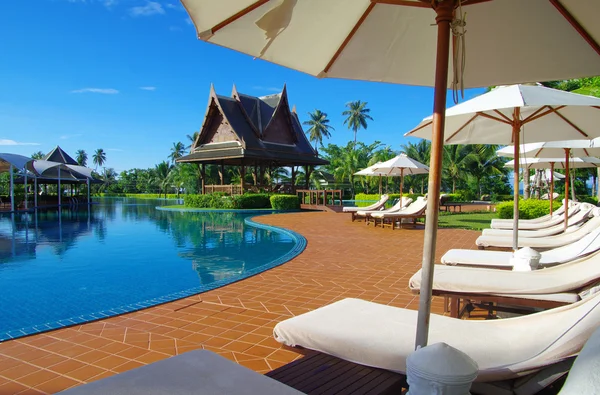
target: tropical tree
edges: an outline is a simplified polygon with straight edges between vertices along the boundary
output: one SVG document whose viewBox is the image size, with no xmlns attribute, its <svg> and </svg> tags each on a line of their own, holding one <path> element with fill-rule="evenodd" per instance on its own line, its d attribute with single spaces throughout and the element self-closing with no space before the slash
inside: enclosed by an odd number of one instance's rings
<svg viewBox="0 0 600 395">
<path fill-rule="evenodd" d="M 187 138 L 189 142 L 189 145 L 184 148 L 187 150 L 191 150 L 191 149 L 199 134 L 199 131 L 195 131 L 192 135 L 186 135 Z"/>
<path fill-rule="evenodd" d="M 473 181 L 472 189 L 478 190 L 478 196 L 481 200 L 485 184 L 489 184 L 491 179 L 500 177 L 506 179 L 506 175 L 509 170 L 503 165 L 508 159 L 497 156 L 496 152 L 499 146 L 495 145 L 489 145 L 478 144 L 470 146 L 471 153 L 468 157 L 469 159 L 467 176 Z M 491 194 L 494 191 L 486 191 Z"/>
<path fill-rule="evenodd" d="M 82 149 L 76 151 L 76 160 L 80 166 L 85 166 L 87 165 L 88 154 Z"/>
<path fill-rule="evenodd" d="M 401 152 L 405 153 L 409 157 L 428 166 L 430 160 L 431 142 L 427 140 L 421 139 L 417 144 L 409 142 L 406 144 L 401 146 Z M 417 185 L 420 185 L 421 194 L 425 194 L 425 186 L 428 178 L 427 174 L 418 174 L 405 179 L 405 183 L 410 188 Z"/>
<path fill-rule="evenodd" d="M 443 177 L 443 181 L 450 182 L 452 193 L 456 193 L 456 189 L 457 183 L 466 181 L 466 175 L 470 170 L 468 166 L 475 160 L 472 150 L 469 146 L 463 145 L 450 145 L 444 146 L 443 159 L 443 168 L 442 173 Z"/>
<path fill-rule="evenodd" d="M 314 147 L 317 152 L 317 144 L 322 147 L 323 146 L 322 142 L 324 137 L 329 138 L 330 136 L 330 129 L 333 130 L 335 129 L 329 125 L 330 120 L 327 118 L 327 114 L 315 108 L 314 112 L 308 114 L 310 118 L 309 120 L 304 122 L 303 124 L 309 126 L 309 128 L 306 132 L 308 135 L 310 141 L 314 142 Z"/>
<path fill-rule="evenodd" d="M 32 159 L 38 160 L 43 159 L 45 155 L 44 154 L 42 151 L 36 151 L 38 152 L 34 152 L 31 156 Z"/>
<path fill-rule="evenodd" d="M 348 109 L 343 112 L 342 115 L 347 116 L 343 123 L 350 129 L 354 132 L 354 143 L 356 146 L 357 137 L 357 133 L 360 128 L 367 129 L 367 120 L 373 120 L 373 118 L 369 115 L 370 109 L 366 107 L 367 102 L 363 102 L 359 101 L 349 102 L 345 105 Z"/>
<path fill-rule="evenodd" d="M 97 168 L 102 166 L 106 161 L 106 154 L 102 148 L 98 148 L 95 152 L 93 156 L 93 162 L 95 165 L 95 169 L 97 172 Z"/>
<path fill-rule="evenodd" d="M 167 196 L 167 191 L 172 178 L 173 173 L 172 171 L 174 166 L 167 161 L 163 161 L 155 166 L 154 173 L 154 184 L 158 186 L 159 190 L 159 197 L 164 190 L 165 195 L 165 199 Z"/>
<path fill-rule="evenodd" d="M 104 168 L 102 174 L 100 174 L 100 180 L 101 178 L 102 183 L 99 188 L 101 192 L 103 192 L 111 189 L 111 186 L 116 183 L 116 179 L 117 175 L 116 171 L 112 168 Z"/>
<path fill-rule="evenodd" d="M 183 156 L 186 148 L 182 142 L 175 142 L 177 143 L 173 143 L 173 144 L 170 151 L 169 157 L 172 163 L 174 164 L 176 160 L 177 159 Z"/>
</svg>

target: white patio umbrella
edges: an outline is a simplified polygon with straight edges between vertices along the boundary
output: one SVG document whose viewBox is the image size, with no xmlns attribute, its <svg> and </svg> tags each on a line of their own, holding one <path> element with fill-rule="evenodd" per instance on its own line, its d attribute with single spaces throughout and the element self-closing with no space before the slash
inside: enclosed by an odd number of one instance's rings
<svg viewBox="0 0 600 395">
<path fill-rule="evenodd" d="M 388 176 L 394 175 L 398 175 L 401 177 L 400 190 L 400 199 L 402 199 L 403 183 L 404 175 L 406 174 L 410 175 L 415 174 L 425 174 L 429 173 L 429 167 L 413 159 L 403 153 L 387 161 L 381 163 L 373 167 L 373 170 L 377 172 L 382 172 Z"/>
<path fill-rule="evenodd" d="M 378 162 L 374 164 L 355 173 L 354 174 L 354 175 L 363 176 L 379 176 L 379 193 L 381 196 L 382 192 L 382 176 L 387 175 L 382 172 L 377 172 L 373 170 L 375 166 L 379 165 L 382 162 Z"/>
<path fill-rule="evenodd" d="M 519 148 L 522 157 L 529 158 L 527 157 L 538 158 L 542 157 L 549 158 L 556 158 L 564 155 L 564 160 L 557 162 L 549 162 L 550 173 L 551 177 L 550 187 L 551 187 L 550 195 L 553 194 L 553 172 L 555 163 L 561 164 L 565 167 L 567 176 L 565 183 L 565 204 L 568 204 L 569 184 L 569 159 L 571 156 L 576 157 L 587 157 L 600 154 L 600 140 L 597 138 L 593 140 L 576 140 L 556 141 L 522 144 Z M 497 155 L 501 156 L 514 157 L 515 148 L 511 146 L 509 146 L 496 151 Z M 568 220 L 568 214 L 565 210 L 565 227 Z M 552 214 L 552 201 L 551 200 L 550 211 Z M 518 172 L 518 168 L 514 170 Z"/>
<path fill-rule="evenodd" d="M 428 204 L 424 244 L 422 282 L 416 340 L 416 346 L 426 346 L 427 340 L 439 203 L 446 96 L 448 87 L 475 87 L 541 80 L 555 80 L 596 75 L 600 67 L 600 25 L 593 16 L 597 6 L 593 1 L 555 0 L 352 0 L 233 0 L 225 1 L 203 0 L 181 0 L 194 23 L 200 39 L 319 77 L 341 78 L 420 85 L 434 86 L 434 117 L 428 193 L 432 204 Z M 469 15 L 466 37 L 463 11 Z M 454 50 L 450 54 L 451 24 Z M 465 42 L 470 51 L 464 51 Z M 435 21 L 437 29 L 430 27 Z M 448 82 L 449 71 L 453 78 Z M 557 52 L 557 43 L 562 44 Z"/>
<path fill-rule="evenodd" d="M 566 173 L 565 182 L 565 206 L 568 206 L 569 178 L 568 176 L 570 168 L 587 168 L 600 167 L 600 159 L 593 157 L 542 158 L 533 157 L 535 158 L 519 158 L 519 167 L 527 169 L 554 169 L 556 165 L 560 168 L 565 169 Z M 551 170 L 551 178 L 550 203 L 552 207 L 553 182 L 553 170 Z M 515 167 L 515 160 L 511 160 L 504 165 L 507 167 Z M 565 215 L 565 230 L 568 225 L 568 215 Z"/>
<path fill-rule="evenodd" d="M 600 98 L 571 93 L 548 88 L 542 86 L 512 85 L 499 87 L 489 92 L 448 109 L 446 113 L 446 129 L 448 133 L 444 141 L 445 144 L 514 144 L 514 157 L 519 158 L 520 143 L 588 139 L 600 136 L 600 130 L 596 125 L 600 124 Z M 429 138 L 431 131 L 432 117 L 427 117 L 418 126 L 404 135 L 414 137 Z M 518 229 L 518 207 L 519 179 L 517 166 L 514 172 L 514 229 Z M 518 250 L 518 231 L 513 233 L 513 250 Z"/>
</svg>

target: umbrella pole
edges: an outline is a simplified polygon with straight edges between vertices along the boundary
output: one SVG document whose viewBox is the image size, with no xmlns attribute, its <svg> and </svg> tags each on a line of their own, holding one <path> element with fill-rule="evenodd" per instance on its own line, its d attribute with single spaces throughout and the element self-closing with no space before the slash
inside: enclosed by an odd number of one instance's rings
<svg viewBox="0 0 600 395">
<path fill-rule="evenodd" d="M 24 207 L 27 212 L 28 209 L 28 203 L 27 198 L 28 200 L 27 185 L 27 173 L 25 169 L 24 178 L 24 197 L 25 195 Z"/>
<path fill-rule="evenodd" d="M 427 346 L 432 295 L 433 277 L 439 207 L 443 147 L 444 139 L 445 115 L 448 76 L 449 56 L 450 24 L 453 18 L 453 10 L 457 0 L 446 0 L 438 3 L 436 8 L 437 40 L 436 66 L 432 133 L 430 157 L 430 173 L 428 187 L 428 192 L 422 266 L 422 274 L 417 323 L 415 348 Z"/>
<path fill-rule="evenodd" d="M 568 197 L 570 185 L 569 178 L 569 164 L 570 150 L 569 148 L 565 148 L 565 160 L 566 164 L 565 171 L 566 176 L 565 179 L 565 195 L 564 202 L 565 206 L 564 215 L 564 227 L 565 231 L 566 231 L 568 224 L 568 214 L 569 204 L 568 206 L 569 199 L 569 195 Z"/>
<path fill-rule="evenodd" d="M 13 169 L 13 165 L 11 164 L 9 169 L 10 173 L 10 184 L 11 204 L 11 212 L 14 212 L 15 210 L 14 195 L 14 186 Z"/>
<path fill-rule="evenodd" d="M 400 169 L 401 173 L 400 178 L 401 176 L 400 189 L 400 201 L 402 201 L 403 189 L 403 168 Z"/>
<path fill-rule="evenodd" d="M 520 108 L 515 106 L 513 114 L 513 127 L 514 157 L 516 162 L 514 169 L 514 180 L 513 184 L 514 192 L 513 226 L 513 251 L 518 251 L 518 236 L 519 204 L 519 177 L 520 161 L 519 157 L 520 153 L 520 125 L 521 127 L 520 118 Z M 529 172 L 527 169 L 527 174 L 523 175 L 529 177 Z"/>
<path fill-rule="evenodd" d="M 381 197 L 382 193 L 382 176 L 380 173 L 379 178 L 379 194 Z"/>
<path fill-rule="evenodd" d="M 550 215 L 554 214 L 553 213 L 553 197 L 554 189 L 553 185 L 554 181 L 554 162 L 550 163 L 550 171 L 551 169 L 550 178 L 550 188 L 549 192 L 550 208 Z"/>
</svg>

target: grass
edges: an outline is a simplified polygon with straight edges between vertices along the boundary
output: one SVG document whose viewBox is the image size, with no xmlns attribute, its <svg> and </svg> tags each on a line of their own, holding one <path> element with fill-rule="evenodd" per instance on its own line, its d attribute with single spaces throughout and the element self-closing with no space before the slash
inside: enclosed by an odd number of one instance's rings
<svg viewBox="0 0 600 395">
<path fill-rule="evenodd" d="M 481 211 L 483 212 L 449 213 L 440 213 L 438 221 L 439 227 L 448 228 L 456 228 L 474 230 L 482 230 L 490 227 L 491 220 L 497 218 L 497 214 L 494 212 Z"/>
</svg>

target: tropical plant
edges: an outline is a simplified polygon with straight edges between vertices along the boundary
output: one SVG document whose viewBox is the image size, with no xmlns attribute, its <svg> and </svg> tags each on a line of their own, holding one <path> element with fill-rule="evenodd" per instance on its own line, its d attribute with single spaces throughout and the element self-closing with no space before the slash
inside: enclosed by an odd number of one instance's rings
<svg viewBox="0 0 600 395">
<path fill-rule="evenodd" d="M 172 179 L 173 173 L 172 174 L 173 166 L 169 162 L 163 161 L 155 166 L 153 180 L 155 185 L 157 185 L 159 189 L 159 197 L 163 191 L 166 199 L 167 190 Z"/>
<path fill-rule="evenodd" d="M 95 169 L 97 172 L 98 167 L 102 167 L 103 165 L 106 161 L 106 154 L 102 148 L 98 148 L 95 152 L 93 156 L 93 162 L 95 165 Z"/>
<path fill-rule="evenodd" d="M 475 160 L 472 150 L 469 146 L 463 145 L 450 145 L 444 146 L 443 159 L 443 165 L 442 174 L 444 181 L 451 183 L 451 189 L 452 193 L 456 193 L 456 188 L 458 183 L 466 181 L 467 175 L 470 170 L 468 166 Z"/>
<path fill-rule="evenodd" d="M 45 155 L 44 154 L 42 151 L 36 151 L 38 152 L 34 152 L 31 156 L 32 159 L 38 160 L 43 159 Z"/>
<path fill-rule="evenodd" d="M 401 152 L 405 153 L 409 157 L 428 166 L 430 160 L 431 142 L 427 140 L 421 139 L 417 144 L 409 142 L 406 144 L 401 146 Z M 420 193 L 425 194 L 425 185 L 428 179 L 428 174 L 420 174 L 409 177 L 405 179 L 405 185 L 410 188 L 413 188 L 420 184 Z"/>
<path fill-rule="evenodd" d="M 499 147 L 496 145 L 487 145 L 478 144 L 470 146 L 472 155 L 468 156 L 471 162 L 467 163 L 468 169 L 467 176 L 473 181 L 471 189 L 478 191 L 478 195 L 481 200 L 483 193 L 483 189 L 485 185 L 484 180 L 488 180 L 498 177 L 506 176 L 506 175 L 509 170 L 503 165 L 508 159 L 496 156 L 496 151 Z M 491 193 L 494 191 L 486 191 L 486 193 Z"/>
<path fill-rule="evenodd" d="M 85 166 L 87 165 L 88 154 L 82 149 L 76 151 L 76 160 L 80 166 Z"/>
<path fill-rule="evenodd" d="M 199 131 L 195 131 L 192 135 L 186 135 L 187 138 L 190 144 L 184 148 L 187 150 L 191 150 L 191 149 L 199 134 Z"/>
<path fill-rule="evenodd" d="M 306 132 L 308 135 L 310 141 L 314 142 L 314 149 L 318 152 L 317 148 L 317 144 L 322 147 L 323 146 L 322 142 L 324 137 L 329 138 L 330 136 L 330 129 L 333 130 L 335 129 L 329 125 L 330 120 L 327 118 L 327 114 L 316 109 L 312 113 L 308 113 L 310 117 L 309 120 L 304 122 L 303 124 L 309 126 L 309 128 Z"/>
<path fill-rule="evenodd" d="M 360 128 L 367 129 L 367 120 L 374 120 L 369 114 L 371 109 L 366 108 L 367 102 L 363 102 L 359 101 L 349 102 L 345 105 L 348 109 L 343 112 L 342 115 L 347 116 L 343 123 L 350 129 L 354 132 L 354 143 L 356 146 L 357 137 L 357 133 Z"/>
<path fill-rule="evenodd" d="M 175 142 L 177 143 L 173 143 L 173 144 L 170 151 L 169 158 L 173 164 L 174 164 L 177 159 L 183 156 L 186 148 L 182 142 Z"/>
</svg>

